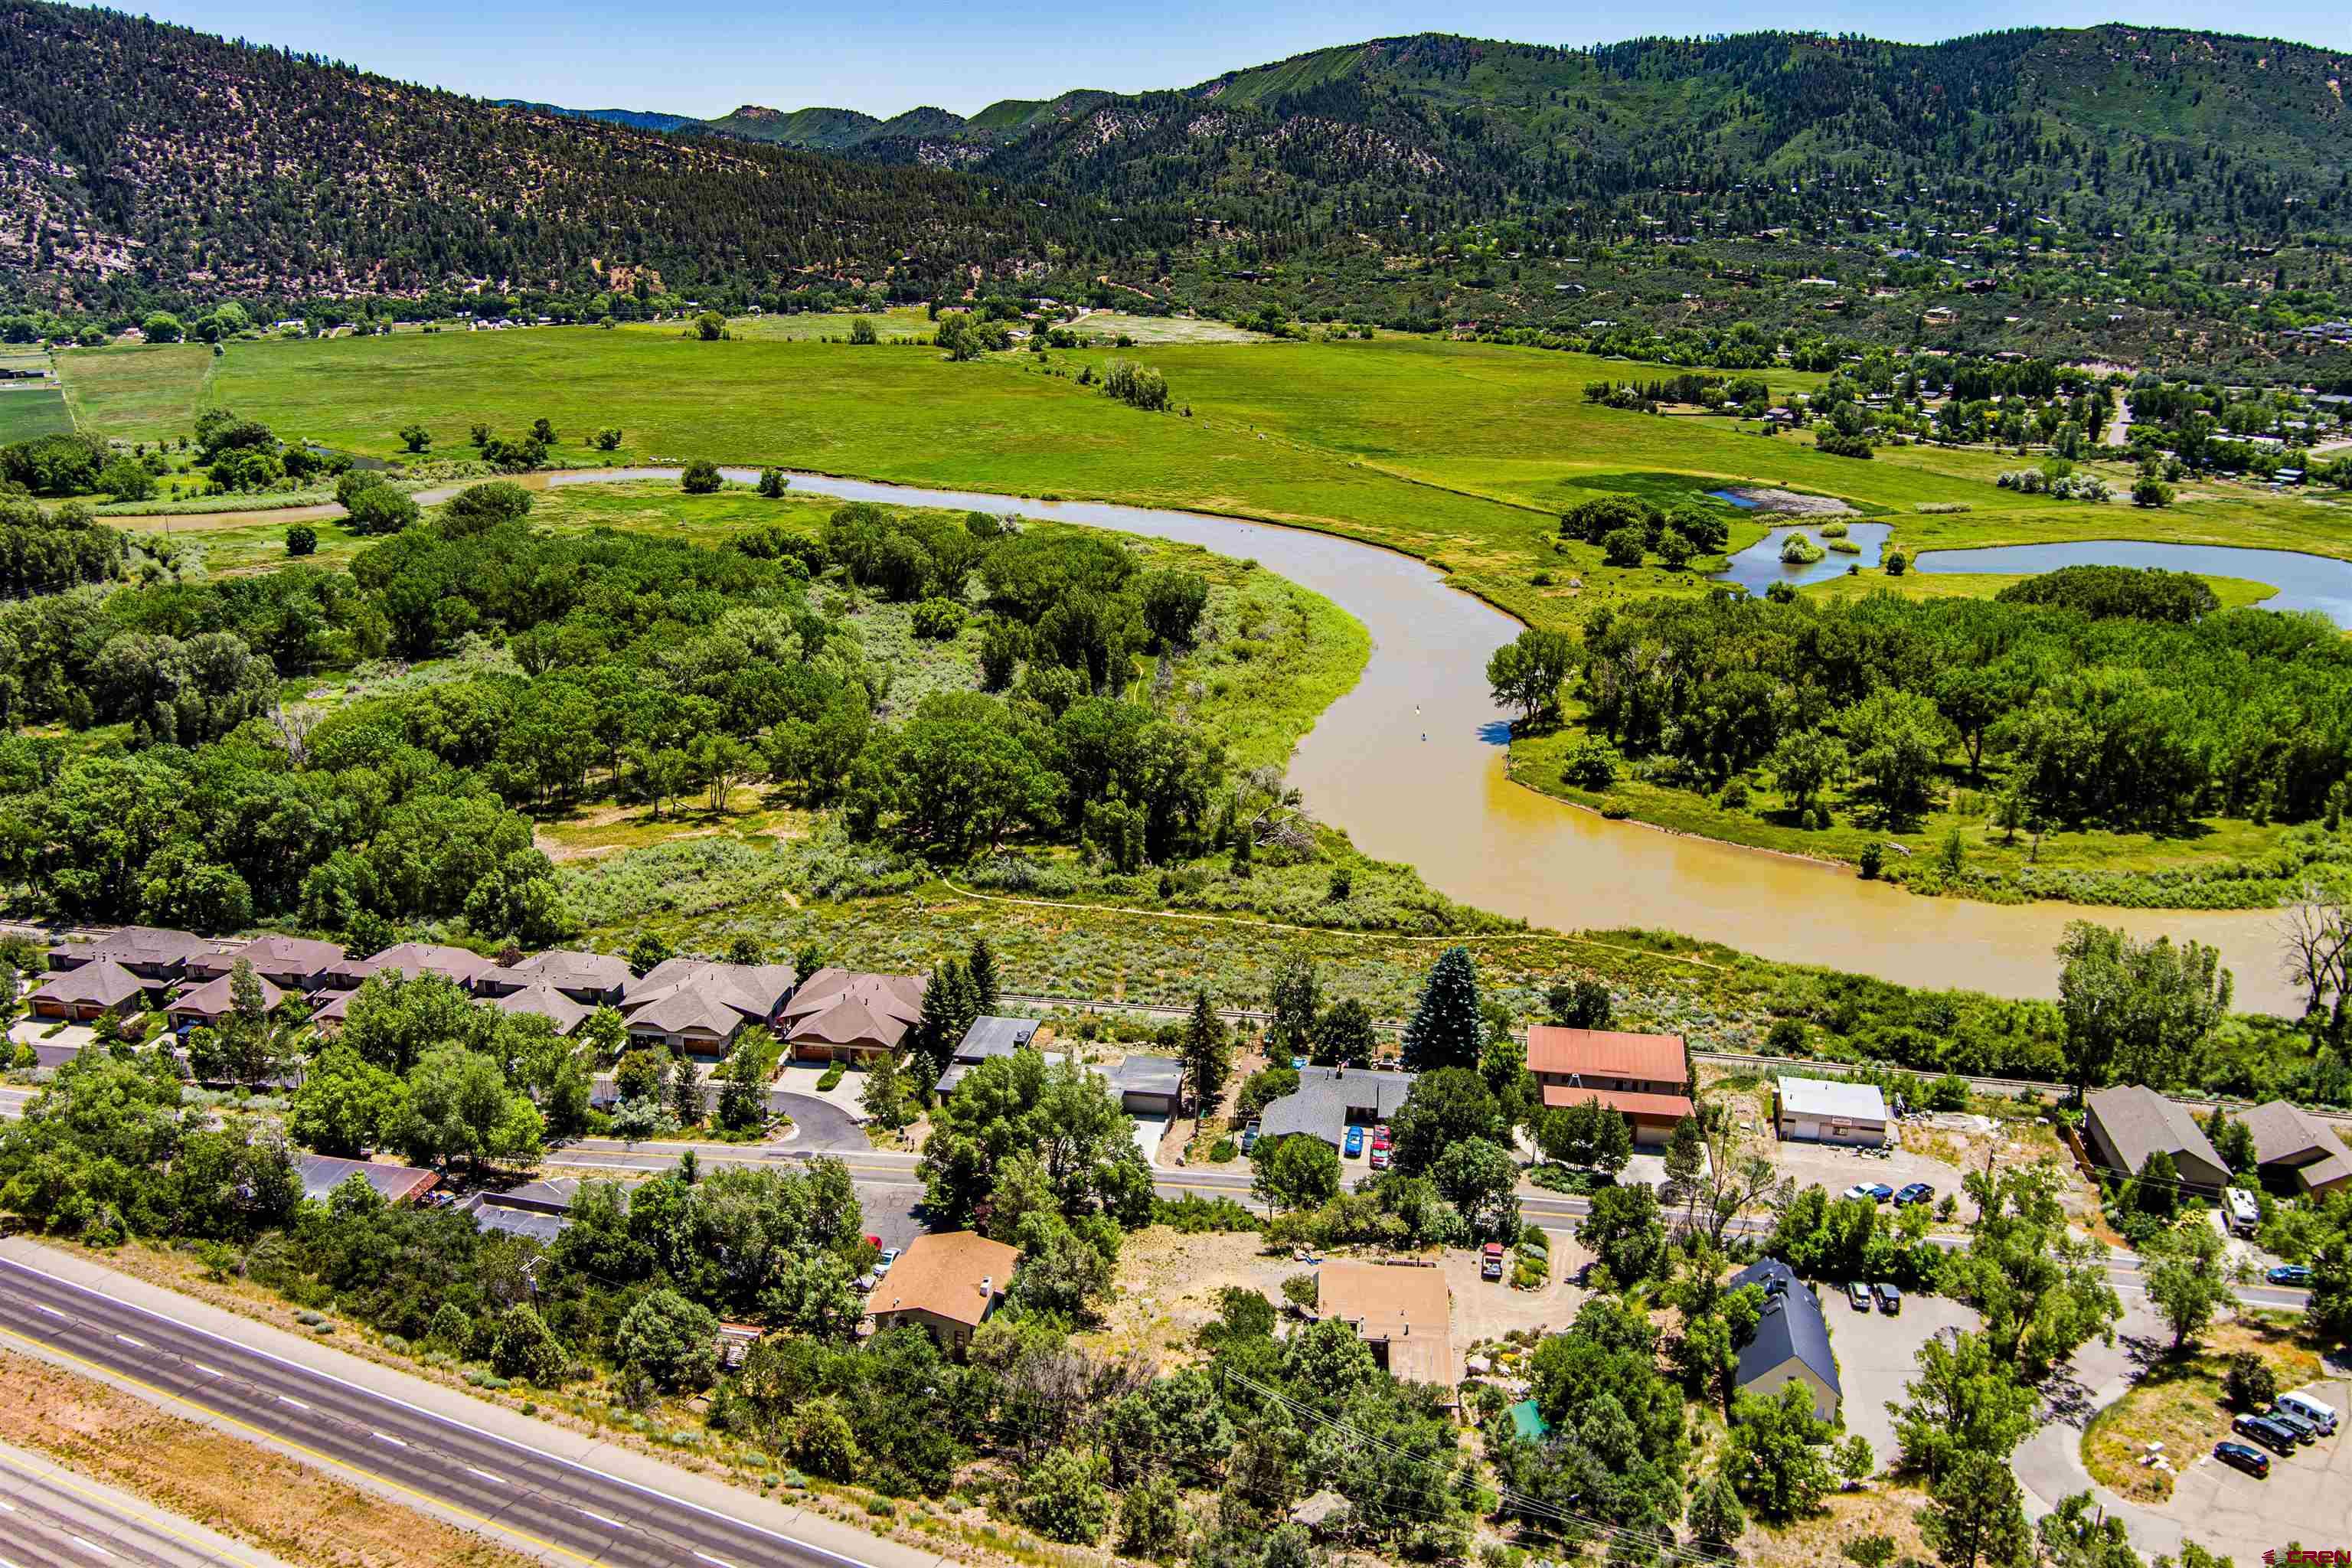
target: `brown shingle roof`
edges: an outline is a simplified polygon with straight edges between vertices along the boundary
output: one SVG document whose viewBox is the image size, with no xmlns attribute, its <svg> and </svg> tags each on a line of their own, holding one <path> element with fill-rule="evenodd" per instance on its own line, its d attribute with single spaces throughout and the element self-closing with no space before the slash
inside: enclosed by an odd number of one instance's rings
<svg viewBox="0 0 2352 1568">
<path fill-rule="evenodd" d="M 869 1309 L 877 1314 L 919 1311 L 976 1327 L 985 1316 L 992 1301 L 1005 1291 L 1020 1257 L 1017 1249 L 971 1231 L 920 1234 L 905 1250 L 869 1296 Z"/>
<path fill-rule="evenodd" d="M 46 1000 L 67 1005 L 87 1004 L 105 1007 L 121 1005 L 142 995 L 149 983 L 111 960 L 99 960 L 49 976 L 30 994 L 29 1000 Z"/>
<path fill-rule="evenodd" d="M 790 1040 L 839 1044 L 869 1041 L 894 1048 L 920 1018 L 927 981 L 924 976 L 859 973 L 830 967 L 815 973 L 793 997 L 782 1011 Z"/>
<path fill-rule="evenodd" d="M 168 1015 L 187 1015 L 208 1019 L 216 1019 L 229 1014 L 234 1008 L 234 974 L 221 975 L 187 992 L 169 1004 L 165 1010 Z M 260 990 L 265 1010 L 275 1009 L 288 994 L 279 987 L 257 974 L 255 980 Z"/>
<path fill-rule="evenodd" d="M 1539 1024 L 1528 1029 L 1527 1066 L 1531 1073 L 1591 1076 L 1684 1084 L 1687 1082 L 1684 1042 L 1680 1037 L 1570 1028 Z"/>
</svg>

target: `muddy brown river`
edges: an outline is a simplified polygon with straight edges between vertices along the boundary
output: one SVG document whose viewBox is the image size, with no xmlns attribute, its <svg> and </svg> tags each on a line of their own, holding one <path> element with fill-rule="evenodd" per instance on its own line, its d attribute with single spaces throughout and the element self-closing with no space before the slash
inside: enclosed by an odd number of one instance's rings
<svg viewBox="0 0 2352 1568">
<path fill-rule="evenodd" d="M 1006 512 L 1184 542 L 1258 563 L 1339 605 L 1370 630 L 1373 651 L 1359 685 L 1328 709 L 1294 754 L 1290 773 L 1317 817 L 1345 830 L 1367 855 L 1412 864 L 1432 886 L 1465 903 L 1562 931 L 1633 925 L 1675 931 L 1773 959 L 1816 963 L 1924 986 L 1959 986 L 2021 997 L 2055 994 L 2055 947 L 2065 922 L 2078 918 L 2215 944 L 2235 973 L 2239 1006 L 2289 1011 L 2292 993 L 2281 978 L 2276 912 L 2114 910 L 2053 903 L 2011 906 L 1917 897 L 1832 866 L 1606 819 L 1512 784 L 1506 776 L 1507 721 L 1486 692 L 1486 661 L 1520 626 L 1412 558 L 1337 536 L 1229 518 L 1099 502 L 1037 500 L 793 474 L 794 489 L 856 500 Z M 532 477 L 552 485 L 677 476 L 677 468 L 611 468 Z M 751 480 L 757 470 L 729 469 L 728 478 Z"/>
</svg>

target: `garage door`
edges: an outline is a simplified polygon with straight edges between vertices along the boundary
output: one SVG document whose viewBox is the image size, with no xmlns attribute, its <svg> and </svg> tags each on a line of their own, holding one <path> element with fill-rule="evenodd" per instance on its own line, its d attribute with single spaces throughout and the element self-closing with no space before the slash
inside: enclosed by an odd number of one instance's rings
<svg viewBox="0 0 2352 1568">
<path fill-rule="evenodd" d="M 1817 1119 L 1797 1118 L 1794 1122 L 1792 1136 L 1800 1140 L 1818 1140 L 1821 1136 L 1821 1127 Z"/>
</svg>

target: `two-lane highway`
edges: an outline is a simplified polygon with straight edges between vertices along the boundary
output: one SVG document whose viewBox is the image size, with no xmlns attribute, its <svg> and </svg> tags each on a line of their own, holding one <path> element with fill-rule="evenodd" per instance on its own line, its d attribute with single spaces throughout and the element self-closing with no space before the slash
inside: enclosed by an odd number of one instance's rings
<svg viewBox="0 0 2352 1568">
<path fill-rule="evenodd" d="M 172 1321 L 8 1258 L 0 1262 L 0 1344 L 27 1341 L 70 1361 L 194 1406 L 251 1437 L 274 1440 L 318 1462 L 489 1531 L 509 1533 L 545 1557 L 625 1568 L 869 1568 L 867 1559 L 851 1557 L 491 1432 L 327 1372 Z M 875 1540 L 875 1566 L 906 1561 L 906 1550 Z"/>
</svg>

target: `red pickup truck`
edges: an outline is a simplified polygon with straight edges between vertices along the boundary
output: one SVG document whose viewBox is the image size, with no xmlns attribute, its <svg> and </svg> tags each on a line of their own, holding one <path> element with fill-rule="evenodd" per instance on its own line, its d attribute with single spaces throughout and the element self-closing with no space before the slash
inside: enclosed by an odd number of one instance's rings
<svg viewBox="0 0 2352 1568">
<path fill-rule="evenodd" d="M 1483 1247 L 1481 1254 L 1481 1277 L 1487 1279 L 1502 1279 L 1505 1270 L 1505 1255 L 1503 1247 L 1497 1242 L 1489 1242 Z"/>
</svg>

